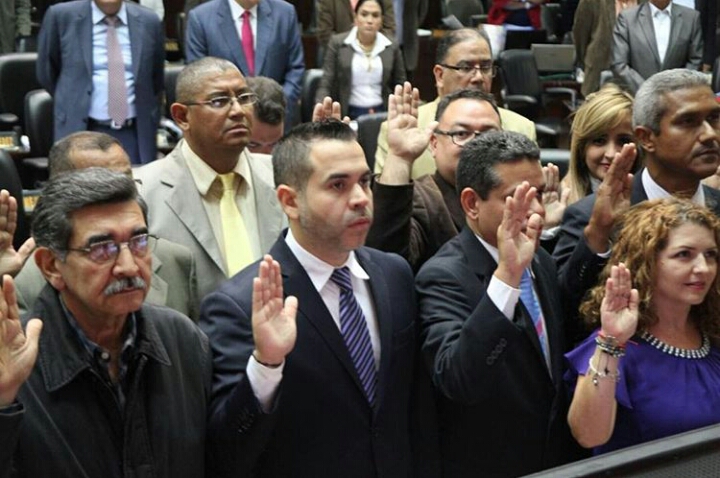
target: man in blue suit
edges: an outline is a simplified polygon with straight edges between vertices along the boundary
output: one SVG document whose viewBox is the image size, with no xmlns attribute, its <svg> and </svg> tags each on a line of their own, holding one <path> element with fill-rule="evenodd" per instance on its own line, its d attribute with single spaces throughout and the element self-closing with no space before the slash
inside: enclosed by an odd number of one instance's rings
<svg viewBox="0 0 720 478">
<path fill-rule="evenodd" d="M 52 6 L 47 12 L 40 30 L 37 69 L 38 80 L 54 99 L 54 136 L 57 140 L 77 131 L 91 130 L 103 132 L 118 138 L 134 164 L 147 163 L 156 158 L 156 132 L 159 119 L 159 104 L 163 86 L 164 64 L 164 36 L 161 22 L 154 12 L 131 2 L 119 0 L 77 0 Z"/>
<path fill-rule="evenodd" d="M 291 119 L 300 96 L 302 78 L 305 68 L 301 38 L 295 7 L 283 0 L 212 0 L 191 10 L 188 14 L 188 23 L 186 33 L 186 60 L 190 62 L 206 56 L 213 56 L 226 59 L 234 63 L 240 70 L 244 77 L 263 76 L 271 78 L 282 85 L 287 102 L 287 118 Z M 250 32 L 243 43 L 244 32 L 249 28 Z M 250 25 L 246 26 L 244 22 L 247 17 Z M 292 120 L 285 123 L 293 124 Z"/>
<path fill-rule="evenodd" d="M 215 476 L 237 476 L 239 471 L 251 469 L 262 477 L 408 477 L 411 468 L 409 418 L 415 340 L 413 278 L 409 265 L 399 256 L 363 247 L 372 218 L 371 172 L 351 129 L 337 120 L 300 124 L 278 143 L 273 153 L 273 165 L 278 199 L 291 225 L 270 250 L 271 257 L 280 264 L 284 293 L 298 298 L 297 337 L 293 351 L 272 363 L 251 353 L 255 346 L 251 323 L 253 280 L 258 274 L 258 263 L 248 267 L 205 298 L 201 307 L 201 327 L 208 334 L 213 354 L 213 406 L 208 437 L 214 440 L 243 430 L 236 425 L 242 386 L 253 374 L 264 379 L 253 383 L 256 390 L 267 390 L 267 411 L 272 412 L 273 428 L 266 438 L 254 440 L 254 449 L 210 458 L 227 467 Z"/>
</svg>

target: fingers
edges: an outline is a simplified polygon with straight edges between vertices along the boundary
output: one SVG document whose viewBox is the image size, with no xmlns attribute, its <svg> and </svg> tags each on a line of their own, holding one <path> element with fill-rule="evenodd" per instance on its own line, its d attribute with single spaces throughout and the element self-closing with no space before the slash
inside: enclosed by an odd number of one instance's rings
<svg viewBox="0 0 720 478">
<path fill-rule="evenodd" d="M 340 103 L 336 101 L 333 101 L 331 97 L 327 96 L 313 107 L 312 122 L 322 121 L 328 119 L 335 119 L 339 121 L 341 120 L 341 107 Z M 349 122 L 349 117 L 346 121 L 342 120 L 344 122 Z"/>
<path fill-rule="evenodd" d="M 294 296 L 289 296 L 285 299 L 284 308 L 284 313 L 287 319 L 295 321 L 296 317 L 298 308 L 298 299 Z"/>
<path fill-rule="evenodd" d="M 545 191 L 543 192 L 557 191 L 559 187 L 560 181 L 559 175 L 560 176 L 558 167 L 552 163 L 548 163 L 548 165 L 543 168 L 543 173 L 545 181 Z"/>
<path fill-rule="evenodd" d="M 565 206 L 567 206 L 569 199 L 569 198 L 571 191 L 569 187 L 561 187 L 561 189 L 560 202 Z"/>
<path fill-rule="evenodd" d="M 25 263 L 35 249 L 36 245 L 34 238 L 30 237 L 30 238 L 26 240 L 23 244 L 18 250 L 17 252 L 20 257 L 23 264 Z"/>
<path fill-rule="evenodd" d="M 4 304 L 3 312 L 8 319 L 15 320 L 19 320 L 19 310 L 16 295 L 14 282 L 11 276 L 6 274 L 2 279 L 2 293 Z"/>
<path fill-rule="evenodd" d="M 637 155 L 637 150 L 634 143 L 629 143 L 624 145 L 620 152 L 616 153 L 614 158 L 606 174 L 604 182 L 611 184 L 614 183 L 624 183 L 629 173 L 630 174 Z"/>
<path fill-rule="evenodd" d="M 29 351 L 35 356 L 37 355 L 37 351 L 38 347 L 39 339 L 43 326 L 43 324 L 41 320 L 37 318 L 33 318 L 27 324 L 25 333 L 28 344 Z"/>
</svg>

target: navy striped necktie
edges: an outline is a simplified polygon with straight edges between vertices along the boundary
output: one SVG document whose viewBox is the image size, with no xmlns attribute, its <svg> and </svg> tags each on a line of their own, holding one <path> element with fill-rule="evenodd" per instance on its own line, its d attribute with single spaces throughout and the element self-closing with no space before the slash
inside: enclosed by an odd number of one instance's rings
<svg viewBox="0 0 720 478">
<path fill-rule="evenodd" d="M 340 325 L 342 335 L 354 364 L 370 405 L 374 405 L 377 383 L 377 375 L 370 336 L 364 315 L 354 295 L 348 267 L 333 270 L 331 280 L 340 287 Z"/>
</svg>

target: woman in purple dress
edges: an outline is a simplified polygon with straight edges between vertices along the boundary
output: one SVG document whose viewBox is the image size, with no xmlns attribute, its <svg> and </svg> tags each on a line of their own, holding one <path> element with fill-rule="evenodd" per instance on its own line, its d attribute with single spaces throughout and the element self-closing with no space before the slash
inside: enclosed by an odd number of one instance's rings
<svg viewBox="0 0 720 478">
<path fill-rule="evenodd" d="M 580 444 L 597 454 L 649 441 L 720 422 L 720 350 L 716 346 L 720 333 L 720 287 L 717 276 L 718 248 L 720 241 L 720 221 L 707 209 L 686 201 L 673 198 L 640 203 L 628 211 L 598 286 L 591 290 L 588 300 L 581 305 L 581 312 L 589 324 L 600 328 L 567 356 L 570 366 L 565 378 L 575 391 L 567 420 L 574 436 Z"/>
</svg>

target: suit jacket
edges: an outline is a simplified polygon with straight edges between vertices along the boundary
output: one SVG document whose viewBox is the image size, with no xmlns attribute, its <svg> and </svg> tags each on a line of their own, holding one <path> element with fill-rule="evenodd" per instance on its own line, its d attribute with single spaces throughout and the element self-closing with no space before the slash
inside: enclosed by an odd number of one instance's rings
<svg viewBox="0 0 720 478">
<path fill-rule="evenodd" d="M 616 77 L 625 83 L 634 95 L 643 81 L 659 71 L 675 68 L 686 68 L 698 70 L 702 60 L 702 32 L 698 12 L 676 4 L 672 5 L 671 31 L 665 58 L 661 63 L 658 53 L 650 5 L 646 3 L 621 12 L 617 19 L 613 34 L 613 49 L 612 70 Z"/>
<path fill-rule="evenodd" d="M 569 319 L 577 315 L 578 308 L 587 290 L 596 285 L 599 274 L 606 263 L 606 259 L 601 258 L 590 249 L 585 239 L 584 229 L 589 222 L 597 195 L 593 193 L 568 207 L 565 211 L 562 222 L 558 240 L 553 255 L 557 265 L 561 284 L 566 295 L 567 310 L 571 312 Z M 630 204 L 634 205 L 648 199 L 647 195 L 642 184 L 642 170 L 634 176 L 631 192 Z M 720 217 L 720 191 L 708 186 L 702 185 L 707 207 Z M 567 330 L 575 335 L 573 338 L 576 342 L 588 334 L 579 324 L 571 327 Z"/>
<path fill-rule="evenodd" d="M 38 42 L 37 78 L 42 85 L 54 98 L 54 139 L 58 140 L 74 132 L 87 130 L 91 96 L 93 67 L 92 54 L 92 20 L 90 0 L 78 0 L 51 6 L 45 14 Z M 160 113 L 160 96 L 164 88 L 164 71 L 165 49 L 163 27 L 157 15 L 151 11 L 132 2 L 124 2 L 128 17 L 128 24 L 132 54 L 132 67 L 135 80 L 136 129 L 141 161 L 145 164 L 156 159 L 156 134 Z"/>
<path fill-rule="evenodd" d="M 181 142 L 168 156 L 151 164 L 133 170 L 134 175 L 139 184 L 139 190 L 148 205 L 148 227 L 154 234 L 189 248 L 194 257 L 197 273 L 198 296 L 200 300 L 219 285 L 226 278 L 225 265 L 220 247 L 215 238 L 199 194 L 181 151 Z M 243 152 L 240 159 L 248 162 L 252 177 L 258 221 L 261 249 L 266 252 L 278 236 L 284 224 L 285 219 L 275 195 L 271 164 L 265 155 L 258 156 Z"/>
<path fill-rule="evenodd" d="M 582 84 L 582 94 L 586 96 L 598 90 L 600 85 L 600 75 L 603 70 L 609 70 L 611 65 L 612 39 L 613 30 L 616 18 L 615 9 L 615 0 L 580 0 L 576 9 L 572 30 L 576 53 L 577 64 L 584 70 L 584 80 Z"/>
<path fill-rule="evenodd" d="M 197 296 L 197 282 L 194 259 L 189 249 L 185 247 L 163 239 L 159 239 L 152 257 L 152 273 L 151 284 L 144 302 L 151 304 L 169 307 L 197 321 L 199 314 L 199 302 Z M 29 311 L 42 290 L 47 283 L 33 259 L 27 261 L 15 279 L 15 284 L 18 302 L 22 314 Z"/>
<path fill-rule="evenodd" d="M 499 108 L 500 115 L 502 126 L 504 130 L 517 132 L 525 135 L 536 142 L 536 137 L 535 124 L 531 121 L 521 115 L 509 110 L 503 108 Z M 412 173 L 412 178 L 415 179 L 427 174 L 432 174 L 436 171 L 436 167 L 434 159 L 428 147 L 422 154 L 413 164 Z M 389 150 L 387 139 L 387 120 L 381 124 L 376 153 L 376 159 L 374 169 L 376 173 L 381 173 Z M 422 105 L 418 109 L 418 127 L 422 129 L 426 128 L 430 122 L 434 121 L 438 105 L 440 98 L 436 98 L 433 102 Z"/>
<path fill-rule="evenodd" d="M 254 470 L 259 477 L 312 477 L 325 476 L 351 478 L 385 477 L 396 478 L 408 476 L 410 468 L 408 409 L 415 342 L 415 304 L 410 267 L 400 257 L 363 247 L 356 251 L 357 259 L 368 274 L 378 322 L 381 348 L 376 405 L 370 407 L 342 335 L 304 269 L 281 237 L 269 252 L 282 266 L 284 294 L 298 297 L 297 340 L 293 350 L 286 358 L 281 386 L 274 404 L 274 429 L 266 439 L 241 455 L 237 454 L 221 476 L 237 476 L 238 470 Z M 246 382 L 245 367 L 254 347 L 251 328 L 252 282 L 257 275 L 258 264 L 253 264 L 223 284 L 202 302 L 200 326 L 209 335 L 214 361 L 213 396 L 214 405 L 210 422 L 210 436 L 221 436 L 233 430 L 236 413 L 235 388 Z"/>
<path fill-rule="evenodd" d="M 0 54 L 15 52 L 15 41 L 17 37 L 30 36 L 31 32 L 31 20 L 30 16 L 31 8 L 31 4 L 30 0 L 8 0 L 0 3 Z"/>
<path fill-rule="evenodd" d="M 355 51 L 351 45 L 346 43 L 347 33 L 333 35 L 328 45 L 323 62 L 323 75 L 316 96 L 316 101 L 320 101 L 327 95 L 340 102 L 343 116 L 348 114 L 351 92 L 353 85 L 352 62 Z M 385 109 L 387 109 L 388 96 L 393 92 L 395 85 L 404 83 L 406 79 L 405 69 L 401 53 L 395 44 L 391 44 L 379 53 L 382 64 L 381 96 Z"/>
<path fill-rule="evenodd" d="M 332 35 L 349 31 L 354 25 L 354 12 L 351 7 L 350 0 L 317 0 L 316 4 L 317 14 L 317 35 L 320 45 L 323 46 L 327 43 Z M 395 20 L 392 0 L 381 0 L 382 4 L 383 16 L 382 33 L 392 40 L 395 38 Z"/>
<path fill-rule="evenodd" d="M 424 22 L 428 9 L 428 0 L 404 0 L 402 32 L 402 43 L 401 47 L 404 57 L 405 68 L 409 72 L 414 72 L 418 64 L 419 38 L 417 31 L 420 25 Z"/>
<path fill-rule="evenodd" d="M 416 279 L 421 327 L 421 346 L 427 369 L 431 373 L 437 394 L 443 476 L 458 477 L 501 477 L 525 475 L 569 461 L 575 448 L 567 426 L 567 397 L 562 378 L 564 345 L 562 304 L 553 261 L 543 249 L 538 249 L 532 264 L 536 288 L 544 315 L 551 356 L 551 375 L 546 364 L 532 320 L 522 304 L 518 302 L 513 319 L 509 321 L 487 295 L 486 290 L 497 264 L 469 228 L 465 228 L 422 267 Z"/>
<path fill-rule="evenodd" d="M 374 217 L 372 226 L 367 239 L 367 245 L 388 252 L 394 252 L 404 257 L 416 272 L 429 259 L 449 240 L 457 235 L 465 223 L 465 217 L 455 188 L 439 176 L 437 172 L 432 175 L 425 175 L 406 185 L 385 185 L 375 180 L 373 185 Z"/>
<path fill-rule="evenodd" d="M 257 26 L 255 42 L 255 76 L 265 76 L 275 80 L 282 85 L 289 108 L 297 102 L 300 96 L 302 78 L 305 68 L 301 38 L 295 7 L 283 0 L 261 0 L 257 7 Z M 213 56 L 227 59 L 236 65 L 245 77 L 250 76 L 240 39 L 227 0 L 212 0 L 196 7 L 189 12 L 186 34 L 186 61 L 190 62 L 206 56 Z"/>
<path fill-rule="evenodd" d="M 703 56 L 702 63 L 713 66 L 717 53 L 717 37 L 718 15 L 718 2 L 714 0 L 695 0 L 695 8 L 699 13 L 701 24 L 703 39 Z"/>
</svg>

